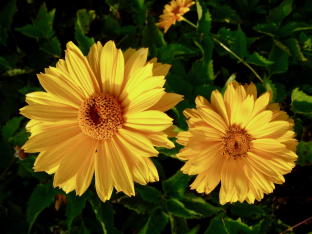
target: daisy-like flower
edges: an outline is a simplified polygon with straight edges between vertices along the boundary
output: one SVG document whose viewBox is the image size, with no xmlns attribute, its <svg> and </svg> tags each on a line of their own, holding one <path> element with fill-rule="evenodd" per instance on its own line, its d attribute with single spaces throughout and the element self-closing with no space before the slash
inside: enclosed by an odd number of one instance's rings
<svg viewBox="0 0 312 234">
<path fill-rule="evenodd" d="M 236 82 L 232 82 L 228 86 L 223 97 L 217 90 L 213 91 L 211 97 L 211 103 L 201 96 L 196 97 L 196 109 L 186 109 L 184 113 L 188 120 L 189 131 L 179 133 L 177 142 L 185 146 L 176 157 L 187 161 L 181 170 L 186 174 L 198 175 L 190 187 L 200 193 L 208 194 L 221 182 L 221 187 L 219 196 L 220 204 L 245 200 L 249 203 L 254 203 L 255 199 L 259 201 L 263 198 L 263 194 L 273 193 L 274 183 L 281 184 L 285 181 L 283 175 L 289 173 L 295 165 L 297 140 L 293 139 L 295 135 L 293 130 L 294 122 L 285 112 L 281 111 L 278 103 L 270 104 L 271 93 L 265 92 L 257 99 L 257 91 L 254 84 L 242 86 Z"/>
<path fill-rule="evenodd" d="M 155 25 L 159 25 L 160 28 L 164 28 L 164 33 L 166 33 L 171 26 L 172 25 L 176 23 L 176 21 L 181 21 L 183 20 L 183 16 L 186 12 L 190 11 L 190 7 L 195 4 L 195 2 L 191 0 L 171 0 L 170 5 L 168 4 L 165 5 L 165 8 L 162 15 L 160 15 L 160 22 Z"/>
<path fill-rule="evenodd" d="M 172 119 L 162 112 L 170 109 L 183 99 L 181 95 L 165 92 L 163 87 L 170 65 L 157 63 L 157 59 L 146 62 L 148 49 L 135 50 L 130 48 L 123 54 L 121 50 L 117 50 L 114 42 L 110 41 L 103 46 L 99 42 L 91 47 L 89 54 L 85 57 L 76 45 L 71 42 L 67 44 L 65 60 L 59 60 L 55 67 L 46 68 L 45 74 L 38 74 L 39 82 L 47 92 L 35 92 L 26 95 L 26 101 L 29 105 L 19 110 L 21 114 L 31 119 L 26 128 L 32 133 L 30 138 L 23 147 L 24 151 L 31 153 L 40 152 L 34 166 L 35 171 L 45 171 L 50 174 L 55 173 L 54 180 L 54 187 L 58 186 L 66 192 L 76 190 L 76 195 L 82 195 L 90 184 L 94 173 L 96 190 L 102 201 L 108 200 L 111 196 L 114 187 L 130 196 L 135 194 L 134 187 L 134 181 L 143 185 L 147 183 L 159 180 L 158 173 L 153 163 L 149 157 L 159 155 L 154 146 L 173 148 L 174 144 L 168 140 L 166 132 L 172 124 Z"/>
</svg>

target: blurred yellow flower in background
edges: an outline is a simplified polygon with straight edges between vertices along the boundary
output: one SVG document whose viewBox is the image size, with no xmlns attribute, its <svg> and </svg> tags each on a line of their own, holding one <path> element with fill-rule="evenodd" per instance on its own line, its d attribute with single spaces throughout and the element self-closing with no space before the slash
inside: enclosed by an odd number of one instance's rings
<svg viewBox="0 0 312 234">
<path fill-rule="evenodd" d="M 263 198 L 263 194 L 273 193 L 274 183 L 281 184 L 285 181 L 283 175 L 289 173 L 295 165 L 297 140 L 293 139 L 295 135 L 293 130 L 294 122 L 285 112 L 281 111 L 278 103 L 270 104 L 271 98 L 271 93 L 265 92 L 257 99 L 257 90 L 254 84 L 242 86 L 235 81 L 228 85 L 223 98 L 218 90 L 213 91 L 211 97 L 211 103 L 201 96 L 196 97 L 196 109 L 188 109 L 184 111 L 189 127 L 188 131 L 179 133 L 177 142 L 185 146 L 176 157 L 187 161 L 181 170 L 186 174 L 198 175 L 190 187 L 198 192 L 208 194 L 221 182 L 220 197 L 220 204 L 245 200 L 249 203 L 254 203 L 255 199 L 259 201 Z"/>
<path fill-rule="evenodd" d="M 31 153 L 40 152 L 34 167 L 35 171 L 45 171 L 50 174 L 55 173 L 54 186 L 58 186 L 66 192 L 76 190 L 76 195 L 82 195 L 89 186 L 95 172 L 95 184 L 98 195 L 102 201 L 110 199 L 114 187 L 130 196 L 135 194 L 134 187 L 134 181 L 143 185 L 159 180 L 157 169 L 149 157 L 157 156 L 158 152 L 153 146 L 172 148 L 174 144 L 169 140 L 165 131 L 172 126 L 172 119 L 162 112 L 170 109 L 183 99 L 181 95 L 170 93 L 166 93 L 163 87 L 170 65 L 158 63 L 156 58 L 146 63 L 148 50 L 144 48 L 137 51 L 131 48 L 124 52 L 117 50 L 114 42 L 110 41 L 103 46 L 100 42 L 92 46 L 88 55 L 84 56 L 78 47 L 71 42 L 67 44 L 65 60 L 60 59 L 55 67 L 45 69 L 45 74 L 38 74 L 39 80 L 46 92 L 34 92 L 26 95 L 26 101 L 29 105 L 19 110 L 21 114 L 31 119 L 26 127 L 31 133 L 31 137 L 22 148 L 27 152 Z"/>
<path fill-rule="evenodd" d="M 190 7 L 196 3 L 191 0 L 171 0 L 170 5 L 168 4 L 165 5 L 165 9 L 163 11 L 163 15 L 160 15 L 160 22 L 155 25 L 159 25 L 160 28 L 164 28 L 164 33 L 166 33 L 170 27 L 171 25 L 176 23 L 176 21 L 181 21 L 183 20 L 183 16 L 186 12 L 190 11 Z"/>
</svg>

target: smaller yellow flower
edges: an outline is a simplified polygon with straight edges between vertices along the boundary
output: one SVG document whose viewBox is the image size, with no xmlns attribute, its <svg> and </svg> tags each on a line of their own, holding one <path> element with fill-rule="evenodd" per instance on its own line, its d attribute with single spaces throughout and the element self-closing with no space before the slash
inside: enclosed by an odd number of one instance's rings
<svg viewBox="0 0 312 234">
<path fill-rule="evenodd" d="M 186 12 L 190 11 L 190 7 L 196 3 L 191 0 L 172 0 L 170 4 L 171 5 L 167 4 L 166 3 L 165 8 L 163 11 L 163 15 L 160 15 L 160 22 L 155 25 L 159 25 L 160 28 L 165 28 L 164 33 L 166 33 L 170 27 L 171 25 L 176 23 L 176 19 L 177 21 L 181 21 L 183 20 L 183 16 Z"/>
</svg>

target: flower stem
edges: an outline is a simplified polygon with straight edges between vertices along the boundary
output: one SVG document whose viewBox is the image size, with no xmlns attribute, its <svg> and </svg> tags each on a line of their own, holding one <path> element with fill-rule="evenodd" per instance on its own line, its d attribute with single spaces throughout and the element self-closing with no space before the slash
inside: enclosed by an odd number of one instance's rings
<svg viewBox="0 0 312 234">
<path fill-rule="evenodd" d="M 129 35 L 125 35 L 117 44 L 116 46 L 118 47 L 127 37 Z"/>
<path fill-rule="evenodd" d="M 220 46 L 221 46 L 227 51 L 235 57 L 246 66 L 250 69 L 261 82 L 264 83 L 264 81 L 262 79 L 257 73 L 250 65 L 237 55 L 231 50 L 221 42 L 217 39 L 214 37 L 213 36 L 213 40 L 220 44 Z M 189 24 L 195 28 L 197 28 L 197 26 L 185 18 L 183 18 L 183 21 L 187 22 Z"/>
<path fill-rule="evenodd" d="M 183 16 L 183 21 L 187 22 L 189 24 L 195 28 L 197 28 L 197 26 L 185 18 Z"/>
<path fill-rule="evenodd" d="M 257 73 L 250 65 L 237 55 L 231 50 L 221 42 L 217 39 L 214 37 L 213 36 L 213 40 L 220 44 L 220 46 L 221 46 L 227 51 L 235 57 L 246 66 L 250 69 L 261 82 L 264 83 L 264 81 L 262 79 Z"/>
</svg>

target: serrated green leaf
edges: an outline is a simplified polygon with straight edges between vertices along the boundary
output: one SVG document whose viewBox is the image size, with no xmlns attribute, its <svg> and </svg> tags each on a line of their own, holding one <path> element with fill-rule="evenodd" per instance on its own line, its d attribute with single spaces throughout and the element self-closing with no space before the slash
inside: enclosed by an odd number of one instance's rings
<svg viewBox="0 0 312 234">
<path fill-rule="evenodd" d="M 312 119 L 312 96 L 310 96 L 299 90 L 299 88 L 297 88 L 293 90 L 291 97 L 292 101 L 292 105 L 291 109 L 294 113 L 299 114 L 301 114 L 308 118 Z"/>
<path fill-rule="evenodd" d="M 277 46 L 273 46 L 273 47 L 268 58 L 269 61 L 274 61 L 274 64 L 270 65 L 269 68 L 269 75 L 272 76 L 273 74 L 282 73 L 286 72 L 288 69 L 288 61 L 289 55 L 284 51 Z"/>
<path fill-rule="evenodd" d="M 93 38 L 90 38 L 86 36 L 81 32 L 80 28 L 77 23 L 75 30 L 75 36 L 77 43 L 78 41 L 79 48 L 85 56 L 89 53 L 90 48 L 95 42 Z"/>
<path fill-rule="evenodd" d="M 231 213 L 234 215 L 242 217 L 249 217 L 253 215 L 263 215 L 265 214 L 264 210 L 263 210 L 258 206 L 252 204 L 236 202 L 237 203 L 232 204 L 231 207 Z"/>
<path fill-rule="evenodd" d="M 67 200 L 66 215 L 66 222 L 68 229 L 69 230 L 70 230 L 72 222 L 75 217 L 82 212 L 82 210 L 85 206 L 87 200 L 93 195 L 91 191 L 89 190 L 87 190 L 82 196 L 78 196 L 73 192 L 70 193 L 66 195 Z"/>
<path fill-rule="evenodd" d="M 138 26 L 140 26 L 144 23 L 146 18 L 146 14 L 147 8 L 144 2 L 144 0 L 136 0 L 132 1 L 129 2 L 131 2 L 130 6 L 133 12 L 132 15 L 133 20 L 135 21 Z"/>
<path fill-rule="evenodd" d="M 209 33 L 211 25 L 211 20 L 212 22 L 211 16 L 208 9 L 207 8 L 204 4 L 203 1 L 199 0 L 201 1 L 196 1 L 196 6 L 198 15 L 197 32 L 200 33 Z"/>
<path fill-rule="evenodd" d="M 151 213 L 147 222 L 143 228 L 139 233 L 140 234 L 160 234 L 167 224 L 169 220 L 168 217 L 168 215 L 158 208 L 159 209 L 154 209 Z"/>
<path fill-rule="evenodd" d="M 60 57 L 61 55 L 61 46 L 59 40 L 58 41 L 57 37 L 53 37 L 53 38 L 48 40 L 40 46 L 40 49 L 45 52 L 56 57 Z"/>
<path fill-rule="evenodd" d="M 270 80 L 265 76 L 263 80 L 264 81 L 263 85 L 266 91 L 271 91 L 271 92 L 273 96 L 271 102 L 271 103 L 275 103 L 276 101 L 276 97 L 277 91 L 275 86 L 272 82 L 271 80 Z"/>
<path fill-rule="evenodd" d="M 227 234 L 227 233 L 224 226 L 223 217 L 224 214 L 219 214 L 210 221 L 210 224 L 208 228 L 205 232 L 205 234 L 216 234 L 214 233 L 223 234 Z"/>
<path fill-rule="evenodd" d="M 250 63 L 261 66 L 268 66 L 274 64 L 274 61 L 270 61 L 266 59 L 262 56 L 260 55 L 256 52 L 255 51 L 252 55 L 248 55 L 247 59 L 246 60 L 247 63 Z"/>
<path fill-rule="evenodd" d="M 158 172 L 161 179 L 166 179 L 166 177 L 163 167 L 159 161 L 157 161 L 159 160 L 155 158 L 151 158 L 151 159 L 153 162 Z"/>
<path fill-rule="evenodd" d="M 286 98 L 286 88 L 284 84 L 280 83 L 276 83 L 278 82 L 274 83 L 277 91 L 276 95 L 275 102 L 280 103 Z"/>
<path fill-rule="evenodd" d="M 299 43 L 296 39 L 292 38 L 290 38 L 283 41 L 282 40 L 282 44 L 286 46 L 287 47 L 289 51 L 291 56 L 292 56 L 300 61 L 307 61 L 307 59 L 302 53 L 300 48 Z"/>
<path fill-rule="evenodd" d="M 187 75 L 187 81 L 193 85 L 194 87 L 206 84 L 212 84 L 215 77 L 214 78 L 213 66 L 213 62 L 214 61 L 210 60 L 209 65 L 197 62 L 193 63 L 191 69 Z"/>
<path fill-rule="evenodd" d="M 203 217 L 210 217 L 214 214 L 219 213 L 222 209 L 218 207 L 216 207 L 206 202 L 203 198 L 199 197 L 192 193 L 187 193 L 189 194 L 185 194 L 183 198 L 179 201 L 183 202 L 183 203 L 187 209 L 193 210 L 198 213 L 202 214 Z"/>
<path fill-rule="evenodd" d="M 133 210 L 140 214 L 144 214 L 149 213 L 154 207 L 155 209 L 155 203 L 150 202 L 143 200 L 141 194 L 137 194 L 133 197 L 124 196 L 120 198 L 120 203 L 124 205 L 127 208 L 131 210 Z"/>
<path fill-rule="evenodd" d="M 286 37 L 293 33 L 293 32 L 307 30 L 312 29 L 312 27 L 308 24 L 300 22 L 290 22 L 286 24 L 281 28 L 281 32 L 280 36 L 282 37 Z"/>
<path fill-rule="evenodd" d="M 34 177 L 42 181 L 46 180 L 51 176 L 45 172 L 35 172 L 34 169 L 33 169 L 36 158 L 36 157 L 32 155 L 22 160 L 20 160 L 19 159 L 18 164 L 22 166 L 20 168 L 19 166 L 19 173 L 24 170 L 20 170 L 22 168 L 25 170 L 23 171 L 27 171 L 29 176 L 26 177 Z"/>
<path fill-rule="evenodd" d="M 196 56 L 196 52 L 185 46 L 180 44 L 171 43 L 171 44 L 162 47 L 159 51 L 159 61 L 163 63 L 171 63 L 173 59 L 175 56 L 192 55 Z"/>
<path fill-rule="evenodd" d="M 210 99 L 212 91 L 216 90 L 216 89 L 220 91 L 221 89 L 219 87 L 212 85 L 204 85 L 200 86 L 197 86 L 194 92 L 195 95 L 193 96 L 197 97 L 199 95 L 204 97 L 208 100 L 210 101 Z"/>
<path fill-rule="evenodd" d="M 89 200 L 92 206 L 95 213 L 97 219 L 100 223 L 104 234 L 108 234 L 113 233 L 113 225 L 114 211 L 111 202 L 107 201 L 104 203 L 99 199 L 97 195 L 93 195 Z"/>
<path fill-rule="evenodd" d="M 136 34 L 136 28 L 132 25 L 126 25 L 128 26 L 124 26 L 116 30 L 116 33 L 122 35 L 129 35 Z"/>
<path fill-rule="evenodd" d="M 4 7 L 2 11 L 0 13 L 0 44 L 6 46 L 6 42 L 8 35 L 7 31 L 10 30 L 14 14 L 17 12 L 16 0 L 10 0 Z"/>
<path fill-rule="evenodd" d="M 180 199 L 182 198 L 188 184 L 189 176 L 185 174 L 184 175 L 181 171 L 177 171 L 176 174 L 169 178 L 170 179 L 165 180 L 162 182 L 163 190 L 167 195 L 167 193 L 173 198 Z"/>
<path fill-rule="evenodd" d="M 272 37 L 275 37 L 278 33 L 279 29 L 277 25 L 274 23 L 270 23 L 266 24 L 256 24 L 258 25 L 253 27 L 254 30 L 268 35 Z"/>
<path fill-rule="evenodd" d="M 8 121 L 4 127 L 2 127 L 2 131 L 1 132 L 4 139 L 7 140 L 11 137 L 12 137 L 14 133 L 18 130 L 20 123 L 23 118 L 24 117 L 13 117 L 12 119 Z"/>
<path fill-rule="evenodd" d="M 297 152 L 298 158 L 296 162 L 297 165 L 304 166 L 311 164 L 312 164 L 312 142 L 310 141 L 311 142 L 300 141 L 298 145 L 297 146 Z"/>
<path fill-rule="evenodd" d="M 167 75 L 166 78 L 166 85 L 169 85 L 170 89 L 176 93 L 184 95 L 189 95 L 192 91 L 192 86 L 180 77 L 175 75 Z"/>
<path fill-rule="evenodd" d="M 49 12 L 47 10 L 45 3 L 43 3 L 40 8 L 36 19 L 33 20 L 33 25 L 27 25 L 23 27 L 19 28 L 16 28 L 15 30 L 27 36 L 37 38 L 44 38 L 48 39 L 53 37 L 54 33 L 54 32 L 52 28 L 53 21 L 54 19 L 55 9 L 54 9 Z"/>
<path fill-rule="evenodd" d="M 89 32 L 90 26 L 90 25 L 95 18 L 96 16 L 96 12 L 93 10 L 92 10 L 81 9 L 77 11 L 77 24 L 81 31 L 83 35 L 87 34 Z"/>
<path fill-rule="evenodd" d="M 187 209 L 184 205 L 183 203 L 176 199 L 172 198 L 171 198 L 167 200 L 166 201 L 166 208 L 168 211 L 169 212 L 176 216 L 189 219 L 196 218 L 201 218 L 202 216 L 202 215 L 192 210 Z"/>
<path fill-rule="evenodd" d="M 279 6 L 271 10 L 268 17 L 267 18 L 268 21 L 271 22 L 278 24 L 281 24 L 284 18 L 288 15 L 289 15 L 292 10 L 292 6 L 293 0 L 284 0 Z"/>
<path fill-rule="evenodd" d="M 246 37 L 244 33 L 241 29 L 240 25 L 238 25 L 238 27 L 234 41 L 230 48 L 233 52 L 241 58 L 246 58 L 244 57 L 248 56 L 247 46 L 247 42 Z"/>
<path fill-rule="evenodd" d="M 214 45 L 212 38 L 208 35 L 203 35 L 200 41 L 198 41 L 194 39 L 194 42 L 199 48 L 200 49 L 203 56 L 203 65 L 206 66 L 211 61 Z"/>
<path fill-rule="evenodd" d="M 135 188 L 138 192 L 139 191 L 142 197 L 145 201 L 157 203 L 160 199 L 161 192 L 155 188 L 147 185 L 143 185 L 137 184 L 136 183 Z"/>
<path fill-rule="evenodd" d="M 34 223 L 37 217 L 41 212 L 41 211 L 50 206 L 56 194 L 57 194 L 55 189 L 53 188 L 52 183 L 48 183 L 50 184 L 39 184 L 33 191 L 30 197 L 27 210 L 28 212 L 27 219 L 29 223 L 29 228 L 28 233 L 30 233 L 32 226 Z"/>
</svg>

